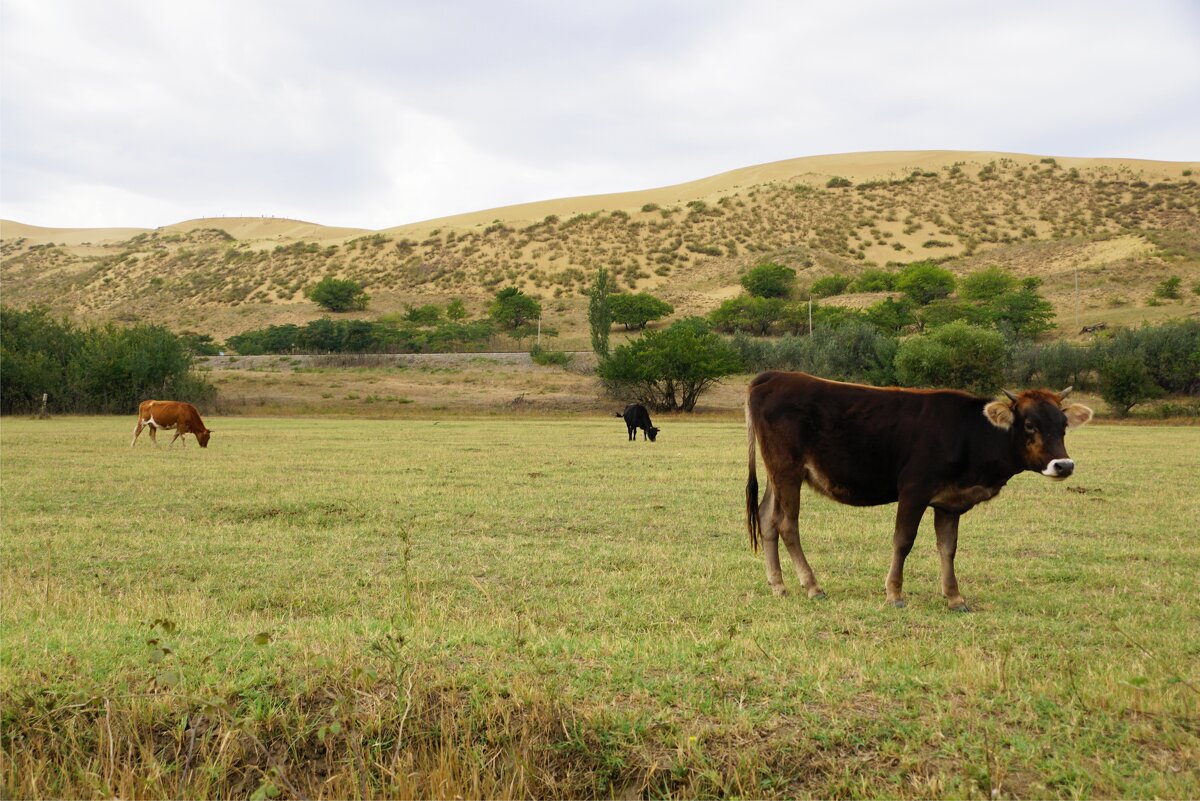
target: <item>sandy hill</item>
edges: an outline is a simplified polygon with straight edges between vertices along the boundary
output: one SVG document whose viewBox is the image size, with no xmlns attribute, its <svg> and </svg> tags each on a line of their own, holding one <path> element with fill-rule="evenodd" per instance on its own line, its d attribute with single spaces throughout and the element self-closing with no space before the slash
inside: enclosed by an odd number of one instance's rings
<svg viewBox="0 0 1200 801">
<path fill-rule="evenodd" d="M 547 317 L 562 330 L 564 346 L 583 345 L 583 292 L 598 267 L 606 267 L 622 288 L 653 292 L 674 304 L 678 313 L 705 313 L 740 290 L 738 276 L 750 266 L 772 260 L 797 268 L 802 280 L 933 258 L 962 273 L 993 264 L 1042 278 L 1067 334 L 1076 322 L 1074 278 L 1080 279 L 1079 316 L 1086 322 L 1130 323 L 1196 313 L 1200 298 L 1189 292 L 1183 302 L 1148 306 L 1154 286 L 1169 274 L 1180 274 L 1188 288 L 1200 280 L 1200 163 L 1058 158 L 1014 154 L 922 151 L 849 154 L 795 159 L 741 169 L 675 186 L 625 193 L 550 200 L 476 212 L 373 231 L 273 218 L 196 219 L 157 229 L 51 229 L 0 220 L 0 275 L 6 304 L 40 303 L 81 318 L 155 321 L 223 336 L 263 324 L 308 321 L 320 313 L 303 295 L 303 288 L 327 274 L 351 277 L 365 284 L 372 296 L 371 314 L 460 296 L 479 311 L 501 286 L 516 285 L 546 299 Z"/>
</svg>

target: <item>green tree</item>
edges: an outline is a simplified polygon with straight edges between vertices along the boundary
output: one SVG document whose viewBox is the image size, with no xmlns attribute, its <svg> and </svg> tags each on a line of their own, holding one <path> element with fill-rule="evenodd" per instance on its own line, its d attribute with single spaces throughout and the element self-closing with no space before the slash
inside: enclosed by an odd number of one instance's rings
<svg viewBox="0 0 1200 801">
<path fill-rule="evenodd" d="M 1100 372 L 1100 395 L 1118 417 L 1126 417 L 1133 406 L 1161 396 L 1164 392 L 1153 380 L 1144 362 L 1136 354 L 1126 353 L 1109 358 L 1102 366 Z"/>
<path fill-rule="evenodd" d="M 647 293 L 636 294 L 609 294 L 608 303 L 613 321 L 624 325 L 627 331 L 634 327 L 644 329 L 648 322 L 660 319 L 672 313 L 675 309 L 670 304 Z"/>
<path fill-rule="evenodd" d="M 647 332 L 634 341 L 617 348 L 610 357 L 601 361 L 598 367 L 598 374 L 611 394 L 618 398 L 633 398 L 656 410 L 666 411 L 681 410 L 687 412 L 693 411 L 699 396 L 723 377 L 739 371 L 740 359 L 736 350 L 712 330 L 705 320 L 693 317 L 678 321 L 663 330 Z"/>
<path fill-rule="evenodd" d="M 459 321 L 464 319 L 469 315 L 464 302 L 460 298 L 455 298 L 447 305 L 445 313 L 447 319 L 451 321 Z"/>
<path fill-rule="evenodd" d="M 609 299 L 612 288 L 608 270 L 601 267 L 588 291 L 588 316 L 591 344 L 594 353 L 601 358 L 607 357 L 609 353 L 609 340 L 613 317 Z"/>
<path fill-rule="evenodd" d="M 889 297 L 875 304 L 866 310 L 866 320 L 884 332 L 894 336 L 917 324 L 917 319 L 914 313 L 915 304 L 905 296 L 896 301 Z"/>
<path fill-rule="evenodd" d="M 759 297 L 784 297 L 788 296 L 795 281 L 796 274 L 794 270 L 788 267 L 773 263 L 765 263 L 750 270 L 741 278 L 741 284 L 752 295 Z"/>
<path fill-rule="evenodd" d="M 360 284 L 352 280 L 335 278 L 331 276 L 323 279 L 307 291 L 308 297 L 320 306 L 330 311 L 337 312 L 342 312 L 365 309 L 370 298 L 365 292 Z"/>
<path fill-rule="evenodd" d="M 508 287 L 498 292 L 488 311 L 489 317 L 503 330 L 514 334 L 521 333 L 528 337 L 526 329 L 530 322 L 535 322 L 541 314 L 542 309 L 539 302 L 515 287 Z"/>
<path fill-rule="evenodd" d="M 902 269 L 897 277 L 896 289 L 907 295 L 919 305 L 924 306 L 936 299 L 946 297 L 954 290 L 955 280 L 952 273 L 929 262 L 918 262 L 908 265 Z"/>
<path fill-rule="evenodd" d="M 947 387 L 967 390 L 985 394 L 995 392 L 1002 385 L 1007 358 L 1007 351 L 1003 336 L 997 332 L 957 321 L 948 324 L 929 334 L 910 338 L 901 344 L 895 356 L 896 375 L 900 383 L 906 386 Z"/>
<path fill-rule="evenodd" d="M 404 317 L 407 321 L 420 326 L 435 326 L 442 320 L 442 309 L 435 304 L 426 304 L 419 306 L 410 306 L 406 309 Z"/>
<path fill-rule="evenodd" d="M 723 331 L 729 332 L 744 331 L 766 336 L 773 324 L 783 318 L 787 304 L 781 298 L 749 296 L 743 295 L 725 301 L 708 316 L 712 325 Z"/>
<path fill-rule="evenodd" d="M 1055 315 L 1053 307 L 1037 290 L 1038 284 L 1028 280 L 1018 290 L 1005 292 L 993 298 L 986 306 L 986 311 L 995 326 L 1009 330 L 1017 336 L 1031 338 L 1035 337 L 1052 329 Z"/>
</svg>

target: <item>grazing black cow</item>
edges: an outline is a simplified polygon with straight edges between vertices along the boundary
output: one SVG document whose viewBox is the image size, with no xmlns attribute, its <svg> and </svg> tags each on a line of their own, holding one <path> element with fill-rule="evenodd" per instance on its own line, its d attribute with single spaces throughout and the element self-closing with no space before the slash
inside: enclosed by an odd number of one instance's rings
<svg viewBox="0 0 1200 801">
<path fill-rule="evenodd" d="M 627 425 L 628 441 L 635 441 L 637 437 L 637 429 L 642 429 L 644 439 L 648 438 L 651 442 L 655 441 L 659 428 L 653 426 L 647 408 L 641 404 L 634 403 L 628 405 L 622 413 L 615 413 L 615 417 L 622 417 Z"/>
<path fill-rule="evenodd" d="M 1063 404 L 1070 387 L 1058 393 L 1042 389 L 1013 394 L 1005 390 L 1006 400 L 992 400 L 957 391 L 878 388 L 826 380 L 802 373 L 766 371 L 750 382 L 745 410 L 749 450 L 749 472 L 746 494 L 747 525 L 753 551 L 762 535 L 768 584 L 776 594 L 784 594 L 777 539 L 782 536 L 800 581 L 810 597 L 824 597 L 800 545 L 798 528 L 799 494 L 802 483 L 843 504 L 867 506 L 898 502 L 891 567 L 885 583 L 887 601 L 902 608 L 903 567 L 926 507 L 933 507 L 943 593 L 951 609 L 967 611 L 954 574 L 959 518 L 972 507 L 997 495 L 1010 478 L 1023 471 L 1035 471 L 1054 479 L 1065 479 L 1075 470 L 1062 441 L 1067 430 L 1088 423 L 1093 411 L 1080 404 Z M 756 442 L 761 449 L 768 479 L 761 505 L 757 499 Z"/>
</svg>

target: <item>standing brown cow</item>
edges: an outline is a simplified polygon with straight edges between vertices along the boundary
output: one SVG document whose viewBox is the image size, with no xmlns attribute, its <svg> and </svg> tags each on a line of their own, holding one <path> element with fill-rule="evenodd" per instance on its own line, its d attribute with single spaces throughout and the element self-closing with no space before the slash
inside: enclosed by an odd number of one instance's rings
<svg viewBox="0 0 1200 801">
<path fill-rule="evenodd" d="M 132 448 L 144 427 L 149 427 L 149 433 L 152 440 L 157 447 L 156 433 L 158 429 L 175 429 L 175 435 L 170 444 L 190 433 L 194 435 L 202 448 L 207 447 L 211 432 L 204 424 L 196 408 L 191 403 L 172 401 L 146 400 L 140 403 L 137 422 L 131 444 Z"/>
<path fill-rule="evenodd" d="M 943 593 L 952 609 L 966 611 L 954 571 L 960 517 L 975 506 L 996 496 L 1011 478 L 1026 470 L 1060 480 L 1072 475 L 1075 465 L 1063 445 L 1066 431 L 1089 422 L 1093 412 L 1084 405 L 1065 403 L 1070 387 L 1058 393 L 1042 389 L 1006 394 L 1006 400 L 985 399 L 957 391 L 878 388 L 826 380 L 802 373 L 770 371 L 750 382 L 745 410 L 749 451 L 746 514 L 751 545 L 756 551 L 760 535 L 764 545 L 767 579 L 773 593 L 784 594 L 777 540 L 782 538 L 808 597 L 824 596 L 800 544 L 798 518 L 801 484 L 846 505 L 868 506 L 897 503 L 892 565 L 884 584 L 888 603 L 903 607 L 903 568 L 926 508 L 933 508 Z M 761 448 L 768 484 L 761 503 L 757 497 L 756 442 Z"/>
</svg>

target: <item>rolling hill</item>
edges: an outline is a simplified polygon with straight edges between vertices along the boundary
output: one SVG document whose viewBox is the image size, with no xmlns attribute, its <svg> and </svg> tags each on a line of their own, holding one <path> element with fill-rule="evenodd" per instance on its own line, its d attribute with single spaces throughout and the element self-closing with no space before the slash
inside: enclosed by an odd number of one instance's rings
<svg viewBox="0 0 1200 801">
<path fill-rule="evenodd" d="M 1081 323 L 1131 324 L 1200 313 L 1200 296 L 1190 290 L 1200 279 L 1200 164 L 1107 159 L 1078 159 L 977 152 L 924 151 L 850 154 L 797 159 L 750 167 L 684 184 L 635 192 L 553 200 L 492 209 L 374 231 L 271 218 L 198 219 L 155 229 L 49 229 L 0 220 L 0 280 L 6 305 L 40 304 L 80 319 L 160 322 L 223 337 L 261 325 L 312 320 L 320 311 L 304 297 L 303 289 L 326 275 L 355 278 L 366 286 L 373 299 L 367 316 L 458 296 L 479 312 L 498 288 L 512 284 L 544 298 L 548 322 L 560 328 L 562 347 L 587 347 L 583 295 L 597 268 L 607 267 L 622 288 L 655 293 L 675 305 L 676 314 L 705 313 L 740 290 L 739 274 L 767 260 L 795 267 L 803 284 L 822 276 L 933 258 L 959 274 L 996 264 L 1022 275 L 1037 275 L 1058 313 L 1059 334 L 1073 336 Z M 1154 287 L 1169 275 L 1181 275 L 1186 292 L 1182 301 L 1153 301 Z M 870 300 L 847 295 L 836 302 L 853 304 Z"/>
</svg>

